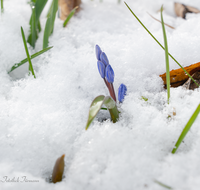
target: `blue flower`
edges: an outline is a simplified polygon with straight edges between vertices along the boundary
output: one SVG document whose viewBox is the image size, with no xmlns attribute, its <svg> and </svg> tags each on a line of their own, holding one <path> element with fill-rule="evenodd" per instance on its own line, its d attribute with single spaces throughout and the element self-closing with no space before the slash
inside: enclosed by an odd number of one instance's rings
<svg viewBox="0 0 200 190">
<path fill-rule="evenodd" d="M 99 46 L 97 44 L 95 48 L 96 54 L 97 61 L 98 59 L 100 62 L 100 56 L 102 52 Z"/>
<path fill-rule="evenodd" d="M 106 66 L 109 65 L 109 61 L 105 53 L 103 51 L 100 56 L 100 59 Z"/>
<path fill-rule="evenodd" d="M 109 83 L 113 83 L 114 81 L 114 72 L 111 66 L 112 65 L 107 65 L 106 68 L 106 78 Z"/>
<path fill-rule="evenodd" d="M 119 86 L 118 93 L 118 99 L 120 103 L 122 103 L 126 94 L 127 90 L 127 88 L 123 83 Z"/>
<path fill-rule="evenodd" d="M 97 61 L 97 64 L 99 72 L 102 78 L 105 78 L 105 72 L 106 68 L 104 64 L 105 63 L 100 62 L 102 61 Z"/>
</svg>

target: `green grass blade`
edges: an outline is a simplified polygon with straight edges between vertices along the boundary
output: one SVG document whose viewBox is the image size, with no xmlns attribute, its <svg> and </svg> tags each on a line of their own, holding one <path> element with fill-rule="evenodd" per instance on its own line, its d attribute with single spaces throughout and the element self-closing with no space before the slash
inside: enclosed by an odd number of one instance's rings
<svg viewBox="0 0 200 190">
<path fill-rule="evenodd" d="M 26 63 L 27 61 L 28 63 L 28 59 L 26 58 L 27 59 L 23 59 L 21 62 L 14 64 L 8 73 L 9 73 L 16 69 L 20 66 Z M 31 59 L 33 59 L 38 56 L 44 53 L 54 47 L 52 46 L 47 48 L 46 48 L 32 55 L 31 54 Z"/>
<path fill-rule="evenodd" d="M 160 46 L 160 48 L 161 46 L 164 51 L 165 49 L 160 43 L 151 33 L 144 25 L 139 19 L 133 12 L 129 6 L 128 6 L 126 2 L 124 2 L 127 7 L 133 15 L 144 28 L 151 36 Z M 180 66 L 183 70 L 191 79 L 191 81 L 192 79 L 194 83 L 199 87 L 198 83 L 192 78 L 189 74 L 178 62 L 170 53 L 168 53 L 171 58 Z"/>
<path fill-rule="evenodd" d="M 165 28 L 163 17 L 163 13 L 162 15 L 163 9 L 163 5 L 161 8 L 161 19 L 163 34 L 164 39 L 165 53 L 166 69 L 166 77 L 167 91 L 168 103 L 169 105 L 170 93 L 170 75 L 169 62 L 168 49 L 167 38 Z"/>
<path fill-rule="evenodd" d="M 48 41 L 49 37 L 53 31 L 55 18 L 56 17 L 56 13 L 58 9 L 58 0 L 53 0 L 53 5 L 52 9 L 50 8 L 51 10 L 48 18 L 47 19 L 44 32 L 43 43 L 43 49 L 47 47 L 48 45 Z"/>
<path fill-rule="evenodd" d="M 167 189 L 172 189 L 170 186 L 166 185 L 159 181 L 155 180 L 154 181 L 154 182 Z"/>
<path fill-rule="evenodd" d="M 65 27 L 74 14 L 76 10 L 78 7 L 78 6 L 74 8 L 70 13 L 66 19 L 63 24 L 63 27 Z"/>
<path fill-rule="evenodd" d="M 3 4 L 3 0 L 1 0 L 1 13 L 5 12 L 4 11 Z"/>
<path fill-rule="evenodd" d="M 52 1 L 51 5 L 49 9 L 46 17 L 48 18 L 50 15 L 52 11 L 54 2 Z"/>
<path fill-rule="evenodd" d="M 32 41 L 29 43 L 33 48 L 35 48 L 35 44 L 38 37 L 36 25 L 36 12 L 35 5 L 33 5 L 31 6 L 32 12 L 31 27 L 30 26 L 31 30 L 31 35 L 32 33 L 31 38 L 30 40 Z M 29 37 L 27 41 L 28 43 L 29 41 Z"/>
<path fill-rule="evenodd" d="M 27 56 L 29 63 L 29 67 L 31 71 L 33 76 L 35 77 L 33 78 L 36 78 L 35 75 L 32 64 L 28 50 L 25 38 L 24 32 L 22 26 L 21 28 L 21 32 L 24 45 Z"/>
<path fill-rule="evenodd" d="M 32 0 L 31 4 L 32 12 L 32 13 L 29 24 L 30 24 L 30 33 L 28 37 L 27 41 L 34 49 L 35 45 L 35 44 L 38 38 L 38 34 L 41 30 L 41 27 L 39 19 L 42 12 L 48 0 L 34 0 L 34 1 Z"/>
<path fill-rule="evenodd" d="M 188 132 L 196 119 L 200 111 L 200 104 L 199 104 L 195 111 L 184 128 L 175 145 L 175 147 L 172 151 L 173 155 L 175 153 L 181 143 Z"/>
</svg>

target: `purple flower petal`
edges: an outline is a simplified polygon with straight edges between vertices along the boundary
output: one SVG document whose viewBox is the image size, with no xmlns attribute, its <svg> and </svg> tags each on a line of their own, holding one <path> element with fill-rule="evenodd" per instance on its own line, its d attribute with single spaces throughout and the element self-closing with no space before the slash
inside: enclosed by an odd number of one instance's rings
<svg viewBox="0 0 200 190">
<path fill-rule="evenodd" d="M 113 83 L 114 81 L 114 72 L 111 66 L 112 65 L 107 65 L 106 70 L 106 78 L 109 83 Z"/>
</svg>

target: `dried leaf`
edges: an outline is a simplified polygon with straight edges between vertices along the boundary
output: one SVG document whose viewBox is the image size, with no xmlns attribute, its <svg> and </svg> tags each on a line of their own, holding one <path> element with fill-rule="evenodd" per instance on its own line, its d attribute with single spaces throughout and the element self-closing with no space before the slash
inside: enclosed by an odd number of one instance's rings
<svg viewBox="0 0 200 190">
<path fill-rule="evenodd" d="M 189 78 L 188 75 L 186 75 L 184 71 L 180 68 L 181 69 L 178 69 L 170 71 L 170 81 L 171 87 L 177 87 L 184 84 L 188 79 Z M 198 71 L 200 71 L 200 62 L 198 62 L 198 63 L 190 65 L 191 66 L 184 67 L 185 70 L 191 75 L 192 75 Z M 159 76 L 163 79 L 163 81 L 166 88 L 166 73 L 163 74 Z"/>
<path fill-rule="evenodd" d="M 62 178 L 64 170 L 64 164 L 65 166 L 64 161 L 64 159 L 65 155 L 63 154 L 62 156 L 57 159 L 53 170 L 52 177 L 52 182 L 55 183 L 63 180 L 62 179 Z"/>
<path fill-rule="evenodd" d="M 79 7 L 80 7 L 81 1 L 82 0 L 59 0 L 58 5 L 59 3 L 59 16 L 61 20 L 66 20 L 66 19 L 70 13 L 74 8 L 78 6 Z M 79 8 L 75 10 L 77 11 L 76 12 L 80 10 L 80 8 Z"/>
<path fill-rule="evenodd" d="M 185 87 L 187 89 L 194 90 L 195 88 L 199 88 L 198 87 L 191 79 L 190 77 L 183 85 L 183 87 Z M 200 71 L 196 72 L 192 75 L 192 76 L 195 81 L 200 85 Z"/>
<path fill-rule="evenodd" d="M 161 23 L 161 21 L 157 19 L 147 12 L 153 19 Z M 164 22 L 165 25 L 173 29 L 175 29 L 175 28 L 165 23 Z"/>
<path fill-rule="evenodd" d="M 174 8 L 176 15 L 185 19 L 186 13 L 200 13 L 200 10 L 199 10 L 194 7 L 189 6 L 179 3 L 174 3 Z"/>
</svg>

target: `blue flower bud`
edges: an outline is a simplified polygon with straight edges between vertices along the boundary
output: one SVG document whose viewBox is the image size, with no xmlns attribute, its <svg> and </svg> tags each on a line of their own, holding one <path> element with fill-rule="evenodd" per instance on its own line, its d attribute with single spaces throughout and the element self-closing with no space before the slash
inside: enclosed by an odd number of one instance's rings
<svg viewBox="0 0 200 190">
<path fill-rule="evenodd" d="M 105 53 L 103 51 L 100 56 L 100 59 L 106 66 L 109 65 L 109 61 Z"/>
<path fill-rule="evenodd" d="M 109 83 L 113 83 L 114 81 L 114 72 L 111 66 L 112 65 L 107 65 L 106 68 L 106 78 Z"/>
<path fill-rule="evenodd" d="M 100 62 L 102 61 L 97 61 L 97 64 L 99 72 L 102 78 L 105 78 L 105 72 L 106 68 L 104 64 L 105 63 Z"/>
<path fill-rule="evenodd" d="M 97 44 L 95 48 L 96 54 L 97 61 L 98 59 L 100 62 L 100 56 L 102 52 L 99 46 Z"/>
<path fill-rule="evenodd" d="M 120 103 L 122 103 L 126 94 L 127 90 L 127 87 L 123 84 L 122 83 L 119 87 L 118 92 L 118 99 Z"/>
</svg>

